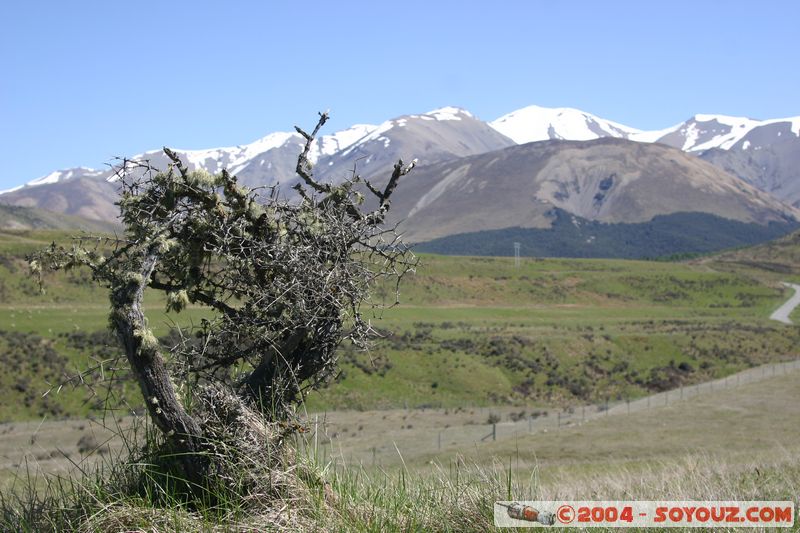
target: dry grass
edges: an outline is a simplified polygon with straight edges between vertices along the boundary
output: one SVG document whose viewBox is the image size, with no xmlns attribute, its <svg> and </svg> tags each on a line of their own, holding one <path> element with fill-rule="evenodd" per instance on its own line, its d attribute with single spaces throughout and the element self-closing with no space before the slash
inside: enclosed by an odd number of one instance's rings
<svg viewBox="0 0 800 533">
<path fill-rule="evenodd" d="M 2 525 L 33 523 L 31 517 L 53 516 L 54 504 L 78 506 L 80 510 L 59 522 L 51 517 L 52 530 L 64 530 L 64 524 L 81 531 L 339 531 L 484 531 L 492 529 L 492 504 L 501 499 L 794 500 L 800 492 L 800 405 L 797 386 L 800 374 L 795 372 L 728 389 L 717 389 L 669 406 L 636 413 L 605 416 L 556 432 L 511 436 L 477 447 L 433 453 L 428 449 L 393 452 L 398 461 L 384 468 L 359 466 L 322 456 L 319 440 L 293 454 L 271 472 L 278 477 L 265 485 L 285 488 L 199 510 L 177 500 L 159 500 L 111 491 L 99 479 L 90 477 L 64 487 L 73 499 L 28 501 L 28 522 L 8 514 L 12 503 L 4 493 Z M 416 424 L 423 435 L 444 420 L 482 418 L 484 413 L 466 411 L 446 415 L 438 411 L 416 412 L 412 423 L 408 413 L 397 411 L 386 413 L 344 413 L 339 416 L 349 424 L 363 417 L 378 418 L 349 440 L 354 448 L 361 439 L 374 439 L 381 425 Z M 242 462 L 238 467 L 243 478 L 252 475 L 254 463 Z"/>
</svg>

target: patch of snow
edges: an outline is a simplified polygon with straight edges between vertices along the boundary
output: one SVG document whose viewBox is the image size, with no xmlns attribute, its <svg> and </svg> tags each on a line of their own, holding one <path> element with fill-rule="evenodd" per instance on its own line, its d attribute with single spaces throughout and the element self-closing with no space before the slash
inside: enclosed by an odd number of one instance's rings
<svg viewBox="0 0 800 533">
<path fill-rule="evenodd" d="M 433 110 L 423 114 L 423 116 L 427 116 L 439 121 L 456 120 L 462 120 L 463 115 L 472 119 L 473 115 L 467 111 L 463 109 L 451 106 L 447 106 Z"/>
<path fill-rule="evenodd" d="M 688 121 L 664 129 L 647 131 L 639 130 L 597 117 L 574 108 L 547 108 L 536 106 L 528 106 L 505 115 L 490 123 L 491 127 L 520 144 L 551 139 L 580 140 L 590 140 L 604 136 L 622 138 L 638 142 L 652 143 L 670 134 L 679 133 L 684 139 L 682 149 L 689 152 L 700 152 L 711 148 L 730 149 L 757 127 L 776 123 L 789 122 L 793 135 L 800 136 L 800 117 L 783 118 L 761 121 L 744 117 L 710 114 L 697 114 Z M 708 137 L 711 126 L 707 124 L 716 121 L 725 131 Z M 602 130 L 608 135 L 598 135 L 598 129 Z"/>
<path fill-rule="evenodd" d="M 383 134 L 387 132 L 397 125 L 397 121 L 393 120 L 388 120 L 375 127 L 365 135 L 347 147 L 344 151 L 339 154 L 341 156 L 346 156 L 359 146 L 371 141 L 377 140 L 383 136 Z"/>
<path fill-rule="evenodd" d="M 0 195 L 16 191 L 17 190 L 21 189 L 26 186 L 25 185 L 21 185 L 8 189 L 1 191 L 0 190 Z"/>
<path fill-rule="evenodd" d="M 332 155 L 351 146 L 378 128 L 378 126 L 367 124 L 357 124 L 345 129 L 330 135 L 324 135 L 319 140 L 314 143 L 318 148 L 319 155 Z"/>
<path fill-rule="evenodd" d="M 668 134 L 673 133 L 680 130 L 683 124 L 678 124 L 668 128 L 658 130 L 642 131 L 638 133 L 634 134 L 629 137 L 629 140 L 645 143 L 652 143 L 657 141 Z"/>
<path fill-rule="evenodd" d="M 61 171 L 56 171 L 44 176 L 31 181 L 26 185 L 33 186 L 47 184 L 51 184 L 59 182 L 63 177 L 67 179 L 72 176 L 72 171 L 65 172 Z"/>
<path fill-rule="evenodd" d="M 716 135 L 711 139 L 700 144 L 696 144 L 697 138 L 693 138 L 690 143 L 688 139 L 683 149 L 690 152 L 695 151 L 703 151 L 712 148 L 719 148 L 727 150 L 740 141 L 746 135 L 756 127 L 764 123 L 744 117 L 735 117 L 723 115 L 709 115 L 699 114 L 694 116 L 693 125 L 716 121 L 718 123 L 730 128 L 729 132 Z"/>
<path fill-rule="evenodd" d="M 618 123 L 603 119 L 574 108 L 546 108 L 533 105 L 514 111 L 489 123 L 491 127 L 519 144 L 554 139 L 579 140 L 589 140 L 606 137 L 628 138 L 641 133 L 641 131 Z M 605 135 L 599 134 L 596 129 L 600 129 Z M 591 129 L 590 125 L 594 125 L 595 129 Z"/>
<path fill-rule="evenodd" d="M 684 126 L 674 130 L 689 135 L 686 140 L 683 149 L 689 152 L 699 152 L 713 148 L 728 150 L 739 142 L 756 128 L 779 123 L 789 123 L 791 132 L 800 137 L 800 117 L 782 118 L 759 121 L 745 117 L 739 117 L 720 115 L 697 114 L 689 122 L 689 126 Z M 719 134 L 700 144 L 696 145 L 699 134 L 705 133 L 702 124 L 714 121 L 731 129 L 727 132 Z M 693 135 L 696 131 L 698 135 Z"/>
<path fill-rule="evenodd" d="M 742 146 L 743 151 L 744 150 L 747 150 L 750 146 L 751 145 L 750 141 L 745 141 Z"/>
<path fill-rule="evenodd" d="M 692 149 L 695 145 L 701 133 L 700 129 L 698 128 L 696 123 L 692 121 L 685 129 L 681 130 L 685 137 L 684 145 L 682 146 L 682 150 L 687 151 Z"/>
<path fill-rule="evenodd" d="M 692 118 L 697 122 L 707 122 L 716 121 L 722 124 L 734 127 L 738 127 L 747 122 L 757 122 L 745 117 L 738 117 L 714 114 L 697 114 Z"/>
<path fill-rule="evenodd" d="M 202 150 L 175 150 L 185 157 L 191 168 L 204 168 L 214 173 L 224 167 L 228 168 L 234 174 L 241 170 L 244 166 L 257 156 L 272 149 L 281 147 L 294 138 L 299 142 L 303 139 L 297 133 L 289 132 L 275 132 L 259 139 L 250 144 Z"/>
<path fill-rule="evenodd" d="M 78 175 L 86 177 L 96 177 L 101 175 L 104 172 L 86 167 L 78 167 L 72 169 L 55 171 L 42 177 L 33 180 L 25 184 L 3 192 L 11 192 L 11 190 L 17 190 L 23 187 L 29 187 L 56 183 L 68 180 Z"/>
<path fill-rule="evenodd" d="M 800 116 L 796 117 L 785 119 L 785 120 L 791 123 L 791 130 L 793 134 L 800 137 Z"/>
</svg>

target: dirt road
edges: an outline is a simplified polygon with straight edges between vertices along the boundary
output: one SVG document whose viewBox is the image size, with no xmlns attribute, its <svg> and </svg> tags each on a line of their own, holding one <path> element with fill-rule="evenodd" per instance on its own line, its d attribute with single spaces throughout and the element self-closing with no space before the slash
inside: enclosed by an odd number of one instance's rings
<svg viewBox="0 0 800 533">
<path fill-rule="evenodd" d="M 784 282 L 782 284 L 790 288 L 794 289 L 795 292 L 793 296 L 774 312 L 770 315 L 770 319 L 778 321 L 787 324 L 792 324 L 792 322 L 789 318 L 789 316 L 794 309 L 800 304 L 800 285 Z"/>
</svg>

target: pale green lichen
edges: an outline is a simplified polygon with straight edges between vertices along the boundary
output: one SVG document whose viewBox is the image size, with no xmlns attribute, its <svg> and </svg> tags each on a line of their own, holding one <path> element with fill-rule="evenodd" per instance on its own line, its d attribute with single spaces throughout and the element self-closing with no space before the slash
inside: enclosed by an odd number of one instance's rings
<svg viewBox="0 0 800 533">
<path fill-rule="evenodd" d="M 255 220 L 259 218 L 266 211 L 258 203 L 251 199 L 248 203 L 247 210 L 248 216 L 251 220 Z"/>
<path fill-rule="evenodd" d="M 166 308 L 167 312 L 172 311 L 179 312 L 186 308 L 189 305 L 190 301 L 186 290 L 182 289 L 177 291 L 169 291 L 166 295 Z"/>
<path fill-rule="evenodd" d="M 74 247 L 72 253 L 72 258 L 75 263 L 84 263 L 88 261 L 88 254 L 86 250 L 82 248 L 78 247 Z"/>
<path fill-rule="evenodd" d="M 141 273 L 137 272 L 129 271 L 122 274 L 122 278 L 123 282 L 130 284 L 135 284 L 140 285 L 144 283 L 144 278 Z"/>
<path fill-rule="evenodd" d="M 157 251 L 162 254 L 168 253 L 171 250 L 175 248 L 180 245 L 176 239 L 168 238 L 161 236 L 156 240 Z"/>
<path fill-rule="evenodd" d="M 219 185 L 220 178 L 211 174 L 207 171 L 203 169 L 198 169 L 187 173 L 186 177 L 186 181 L 188 185 L 196 187 L 214 187 Z"/>
<path fill-rule="evenodd" d="M 133 331 L 134 336 L 140 340 L 140 345 L 142 350 L 152 351 L 158 349 L 159 345 L 158 341 L 152 332 L 152 331 L 146 328 L 138 328 Z"/>
</svg>

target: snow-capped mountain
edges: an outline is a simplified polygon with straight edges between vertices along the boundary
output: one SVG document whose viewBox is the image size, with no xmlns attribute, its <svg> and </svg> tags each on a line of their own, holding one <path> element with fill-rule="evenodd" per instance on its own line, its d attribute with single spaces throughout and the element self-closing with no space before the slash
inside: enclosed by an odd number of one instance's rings
<svg viewBox="0 0 800 533">
<path fill-rule="evenodd" d="M 378 125 L 358 124 L 344 130 L 319 137 L 315 142 L 309 155 L 319 179 L 337 181 L 346 177 L 355 169 L 361 174 L 380 181 L 383 173 L 387 179 L 393 165 L 400 157 L 408 160 L 416 158 L 425 163 L 490 151 L 514 144 L 512 140 L 499 133 L 463 109 L 447 107 L 421 114 L 398 117 Z M 297 178 L 295 171 L 297 158 L 305 141 L 297 132 L 275 132 L 246 145 L 202 150 L 174 150 L 190 169 L 202 168 L 212 173 L 227 169 L 238 177 L 241 183 L 248 186 L 280 186 L 285 193 L 291 194 L 290 187 Z M 55 172 L 0 194 L 0 202 L 31 207 L 40 207 L 66 213 L 103 218 L 113 217 L 117 210 L 108 194 L 118 177 L 115 169 L 99 170 L 83 168 Z M 163 169 L 170 163 L 163 150 L 159 149 L 128 157 L 135 161 L 147 161 L 152 168 Z M 109 205 L 86 206 L 84 178 L 97 182 L 94 188 L 103 190 L 102 201 Z M 82 187 L 75 186 L 80 178 Z"/>
<path fill-rule="evenodd" d="M 762 128 L 774 125 L 787 124 L 791 133 L 796 137 L 800 136 L 800 117 L 760 120 L 722 115 L 698 114 L 679 124 L 660 130 L 641 130 L 602 118 L 580 110 L 571 108 L 547 108 L 536 106 L 529 106 L 509 113 L 489 123 L 494 128 L 519 144 L 548 140 L 590 140 L 607 137 L 620 138 L 641 142 L 661 142 L 685 151 L 698 153 L 711 149 L 729 150 L 741 142 L 743 149 L 756 149 L 777 139 L 770 137 L 762 140 L 762 144 L 755 144 L 745 138 Z"/>
<path fill-rule="evenodd" d="M 722 115 L 696 115 L 683 123 L 659 132 L 647 132 L 634 139 L 646 142 L 653 141 L 679 148 L 713 164 L 783 201 L 800 208 L 800 117 L 760 120 Z"/>
<path fill-rule="evenodd" d="M 337 182 L 349 176 L 354 171 L 379 183 L 390 175 L 392 167 L 400 157 L 408 160 L 417 158 L 422 164 L 484 152 L 515 144 L 463 109 L 447 107 L 416 115 L 406 115 L 385 121 L 378 125 L 357 125 L 332 135 L 321 137 L 312 150 L 311 159 L 315 166 L 316 177 L 323 181 Z M 282 145 L 251 159 L 246 163 L 235 168 L 235 173 L 242 183 L 249 186 L 262 185 L 280 185 L 287 193 L 297 180 L 295 168 L 302 141 L 298 134 Z"/>
<path fill-rule="evenodd" d="M 390 175 L 393 166 L 399 158 L 407 160 L 417 159 L 420 165 L 482 153 L 514 145 L 514 141 L 503 135 L 464 109 L 453 107 L 444 107 L 422 114 L 401 116 L 384 122 L 344 150 L 318 160 L 317 171 L 320 179 L 334 181 L 340 180 L 355 169 L 358 173 L 379 183 Z"/>
<path fill-rule="evenodd" d="M 233 174 L 237 174 L 258 158 L 264 159 L 272 151 L 289 147 L 296 158 L 305 141 L 297 132 L 275 132 L 248 144 L 236 146 L 197 150 L 174 149 L 181 157 L 190 169 L 202 168 L 211 173 L 216 173 L 226 169 Z M 320 157 L 328 156 L 345 149 L 378 127 L 366 124 L 358 124 L 344 130 L 317 138 L 312 147 L 308 158 L 315 163 Z M 56 171 L 9 190 L 0 192 L 2 194 L 19 190 L 23 188 L 49 184 L 54 184 L 77 178 L 102 178 L 113 182 L 117 178 L 113 169 L 99 170 L 86 167 L 79 167 L 71 169 Z M 148 151 L 129 158 L 134 161 L 149 161 L 154 168 L 164 168 L 167 161 L 162 149 Z"/>
<path fill-rule="evenodd" d="M 380 185 L 398 159 L 419 159 L 419 175 L 426 180 L 408 188 L 420 194 L 408 211 L 409 223 L 424 212 L 427 199 L 444 187 L 441 177 L 427 172 L 423 168 L 450 161 L 456 165 L 465 157 L 487 154 L 487 170 L 495 156 L 531 176 L 539 172 L 538 159 L 528 164 L 522 152 L 511 152 L 512 158 L 501 155 L 502 149 L 538 141 L 593 141 L 607 137 L 636 142 L 621 146 L 599 143 L 596 148 L 598 154 L 604 150 L 628 154 L 639 144 L 657 143 L 670 146 L 707 161 L 781 200 L 800 208 L 800 117 L 762 121 L 719 115 L 696 115 L 683 123 L 661 130 L 643 131 L 572 108 L 549 109 L 530 105 L 487 123 L 463 109 L 448 106 L 425 113 L 400 116 L 377 125 L 361 124 L 320 137 L 312 148 L 310 156 L 318 179 L 336 182 L 356 172 Z M 293 194 L 291 187 L 296 182 L 295 165 L 305 140 L 295 132 L 275 132 L 246 145 L 200 150 L 175 150 L 190 169 L 202 168 L 215 174 L 225 167 L 249 187 L 278 186 L 284 194 Z M 1 203 L 41 208 L 110 221 L 116 217 L 116 175 L 113 169 L 101 170 L 78 168 L 54 172 L 0 195 Z M 592 214 L 595 200 L 582 198 L 577 213 L 590 219 L 624 221 L 634 216 L 620 202 L 603 204 L 605 212 Z M 148 161 L 153 168 L 166 168 L 168 160 L 162 150 L 154 150 L 129 158 Z M 654 199 L 682 193 L 677 179 L 664 179 L 662 194 L 653 188 Z M 560 187 L 551 180 L 544 180 L 543 190 L 553 187 L 554 195 L 547 203 L 569 211 L 572 204 L 560 205 Z M 486 192 L 501 183 L 476 176 L 482 199 L 500 197 Z M 495 223 L 508 218 L 500 205 L 485 205 L 483 219 L 489 227 L 489 211 L 495 210 Z M 686 165 L 674 171 L 700 175 L 702 171 Z M 753 204 L 755 212 L 763 212 L 763 198 Z M 708 190 L 721 176 L 709 174 Z M 572 147 L 557 145 L 557 150 L 577 153 Z M 530 201 L 530 195 L 521 190 L 518 200 Z M 561 156 L 549 159 L 568 166 L 568 161 Z M 600 172 L 615 173 L 610 162 Z M 778 205 L 769 208 L 776 214 L 786 207 Z M 651 152 L 675 159 L 671 152 Z M 418 235 L 433 235 L 417 228 Z M 738 210 L 735 218 L 746 220 Z M 728 205 L 720 199 L 716 205 Z"/>
<path fill-rule="evenodd" d="M 772 121 L 753 128 L 727 149 L 715 148 L 701 152 L 698 156 L 785 202 L 800 207 L 800 137 L 797 133 L 800 121 L 796 120 Z"/>
<path fill-rule="evenodd" d="M 760 120 L 722 115 L 698 114 L 679 124 L 665 129 L 644 131 L 606 120 L 579 110 L 568 108 L 547 109 L 536 106 L 530 106 L 512 112 L 490 123 L 491 126 L 520 144 L 536 141 L 553 140 L 590 140 L 606 137 L 620 138 L 645 143 L 659 142 L 698 156 L 785 202 L 800 208 L 800 117 Z"/>
<path fill-rule="evenodd" d="M 546 108 L 533 105 L 509 113 L 489 123 L 491 127 L 513 140 L 518 144 L 548 140 L 591 140 L 606 137 L 623 138 L 627 139 L 642 133 L 640 130 L 601 118 L 577 109 L 569 108 Z"/>
<path fill-rule="evenodd" d="M 77 167 L 72 169 L 58 170 L 19 186 L 4 191 L 0 191 L 0 195 L 18 190 L 24 187 L 41 185 L 52 184 L 67 180 L 74 178 L 83 177 L 95 178 L 100 176 L 105 172 L 87 167 Z"/>
<path fill-rule="evenodd" d="M 743 117 L 735 117 L 723 115 L 708 115 L 698 114 L 686 121 L 671 128 L 653 132 L 643 132 L 632 139 L 644 142 L 658 142 L 679 148 L 685 151 L 698 153 L 711 149 L 717 149 L 728 150 L 740 143 L 744 143 L 746 137 L 758 130 L 773 125 L 788 124 L 790 132 L 796 137 L 800 135 L 800 117 L 765 120 L 761 121 Z M 750 142 L 744 149 L 751 148 L 755 149 L 759 146 Z M 770 143 L 777 139 L 768 138 L 766 143 Z"/>
</svg>

